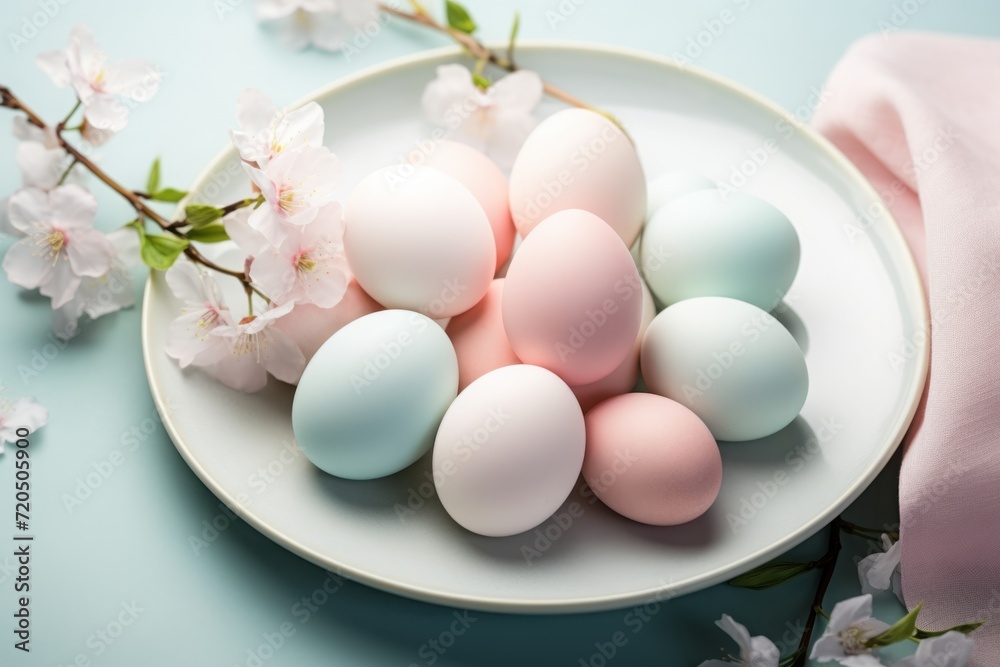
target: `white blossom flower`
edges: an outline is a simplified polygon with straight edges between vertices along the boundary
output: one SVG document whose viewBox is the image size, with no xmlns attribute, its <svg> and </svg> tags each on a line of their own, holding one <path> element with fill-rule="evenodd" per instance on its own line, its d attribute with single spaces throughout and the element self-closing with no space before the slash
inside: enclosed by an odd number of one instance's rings
<svg viewBox="0 0 1000 667">
<path fill-rule="evenodd" d="M 214 366 L 213 373 L 221 382 L 231 388 L 250 393 L 258 391 L 266 385 L 268 372 L 280 381 L 293 384 L 297 383 L 305 367 L 305 359 L 300 349 L 286 333 L 274 326 L 278 319 L 292 310 L 293 301 L 277 306 L 270 306 L 259 315 L 243 317 L 239 323 L 219 326 L 211 330 L 211 337 L 224 341 L 227 352 Z"/>
<path fill-rule="evenodd" d="M 502 166 L 510 166 L 525 139 L 538 122 L 531 114 L 543 96 L 543 82 L 537 73 L 521 69 L 505 76 L 484 90 L 477 86 L 469 69 L 461 65 L 450 64 L 437 67 L 437 78 L 429 83 L 423 94 L 422 102 L 425 113 L 431 122 L 448 128 L 452 138 L 468 144 L 489 155 Z"/>
<path fill-rule="evenodd" d="M 901 553 L 901 543 L 897 540 L 894 544 L 888 535 L 882 534 L 881 539 L 884 552 L 868 555 L 858 563 L 858 570 L 862 593 L 872 593 L 891 589 L 898 599 L 903 600 L 902 596 L 900 567 Z"/>
<path fill-rule="evenodd" d="M 125 60 L 115 63 L 108 63 L 107 54 L 98 47 L 92 31 L 82 23 L 71 30 L 68 49 L 41 53 L 35 62 L 60 87 L 71 85 L 84 108 L 85 122 L 92 130 L 89 136 L 84 133 L 86 139 L 98 142 L 125 127 L 128 117 L 128 106 L 120 101 L 123 97 L 131 103 L 147 101 L 156 92 L 162 75 L 150 62 L 139 60 Z"/>
<path fill-rule="evenodd" d="M 48 410 L 40 405 L 31 398 L 25 397 L 12 401 L 4 397 L 0 397 L 0 453 L 5 442 L 15 442 L 19 437 L 17 433 L 18 429 L 25 428 L 32 434 L 46 424 L 48 419 Z"/>
<path fill-rule="evenodd" d="M 971 658 L 974 645 L 974 641 L 963 633 L 956 631 L 950 631 L 942 635 L 922 640 L 914 654 L 895 663 L 892 667 L 965 667 Z"/>
<path fill-rule="evenodd" d="M 65 305 L 53 310 L 53 331 L 57 337 L 66 340 L 78 334 L 78 320 L 85 314 L 92 320 L 134 305 L 134 286 L 130 268 L 139 263 L 139 248 L 138 237 L 134 230 L 123 228 L 107 234 L 116 252 L 110 268 L 104 275 L 97 277 L 83 277 L 75 296 Z"/>
<path fill-rule="evenodd" d="M 338 158 L 324 147 L 309 146 L 295 151 L 284 151 L 268 163 L 266 169 L 262 170 L 244 166 L 266 201 L 252 211 L 248 220 L 250 226 L 263 234 L 273 246 L 280 246 L 287 236 L 290 226 L 307 224 L 316 218 L 319 209 L 331 200 L 339 179 L 340 167 Z"/>
<path fill-rule="evenodd" d="M 267 22 L 287 48 L 299 50 L 311 45 L 324 50 L 336 51 L 344 48 L 354 30 L 378 20 L 378 9 L 376 0 L 257 0 L 255 8 L 258 19 Z"/>
<path fill-rule="evenodd" d="M 252 207 L 247 206 L 239 208 L 223 217 L 222 222 L 227 234 L 245 254 L 249 260 L 272 247 L 266 238 L 258 231 L 249 225 L 249 218 L 253 211 Z"/>
<path fill-rule="evenodd" d="M 729 660 L 713 659 L 702 662 L 698 667 L 732 667 L 736 665 L 747 667 L 777 667 L 780 657 L 780 652 L 771 640 L 763 636 L 751 637 L 746 627 L 736 621 L 725 613 L 715 624 L 729 635 L 739 646 L 739 656 L 729 656 Z"/>
<path fill-rule="evenodd" d="M 180 259 L 166 273 L 165 278 L 174 295 L 183 302 L 180 316 L 174 319 L 168 330 L 166 353 L 178 361 L 181 369 L 190 365 L 211 366 L 228 353 L 225 340 L 211 335 L 216 328 L 233 324 L 232 314 L 222 303 L 220 292 L 213 278 L 190 261 Z"/>
<path fill-rule="evenodd" d="M 342 245 L 343 223 L 339 204 L 332 202 L 324 207 L 312 223 L 293 229 L 281 245 L 256 255 L 251 264 L 250 277 L 270 298 L 283 302 L 289 300 L 298 303 L 311 303 L 323 308 L 331 308 L 341 300 L 347 287 L 347 264 Z"/>
<path fill-rule="evenodd" d="M 8 210 L 11 226 L 26 235 L 9 249 L 3 261 L 3 267 L 10 281 L 27 289 L 39 288 L 42 294 L 51 298 L 53 308 L 61 308 L 74 297 L 83 277 L 100 277 L 110 269 L 115 253 L 114 247 L 105 235 L 93 228 L 93 224 L 97 203 L 93 195 L 78 185 L 64 185 L 47 192 L 37 188 L 26 188 L 16 193 L 10 198 Z"/>
<path fill-rule="evenodd" d="M 883 664 L 865 644 L 866 641 L 888 629 L 889 625 L 872 617 L 872 595 L 866 594 L 837 603 L 833 609 L 826 629 L 811 651 L 810 658 L 822 662 L 835 661 L 847 667 L 877 667 Z"/>
<path fill-rule="evenodd" d="M 310 102 L 299 108 L 286 113 L 277 110 L 266 96 L 257 90 L 247 89 L 242 92 L 237 101 L 237 118 L 241 130 L 230 130 L 230 136 L 243 161 L 252 166 L 264 169 L 270 160 L 285 150 L 294 150 L 305 147 L 322 145 L 324 130 L 324 112 L 316 102 Z"/>
<path fill-rule="evenodd" d="M 15 150 L 15 161 L 21 173 L 24 186 L 48 190 L 57 186 L 65 170 L 69 167 L 67 153 L 60 147 L 48 148 L 42 143 L 31 141 L 22 141 Z"/>
</svg>

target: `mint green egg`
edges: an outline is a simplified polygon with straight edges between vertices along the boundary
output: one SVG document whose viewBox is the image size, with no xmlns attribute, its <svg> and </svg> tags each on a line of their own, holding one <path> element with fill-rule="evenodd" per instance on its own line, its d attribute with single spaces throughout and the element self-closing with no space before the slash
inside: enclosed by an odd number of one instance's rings
<svg viewBox="0 0 1000 667">
<path fill-rule="evenodd" d="M 388 476 L 412 464 L 431 448 L 440 422 L 458 391 L 458 365 L 454 348 L 442 328 L 424 315 L 407 310 L 385 310 L 366 315 L 343 327 L 321 346 L 305 369 L 295 393 L 292 408 L 292 423 L 295 439 L 308 459 L 325 472 L 342 478 L 362 480 Z"/>
<path fill-rule="evenodd" d="M 798 269 L 800 254 L 798 235 L 790 221 L 778 208 L 759 198 L 741 193 L 724 196 L 716 190 L 704 190 L 682 195 L 668 202 L 657 211 L 645 226 L 640 249 L 643 273 L 653 294 L 666 305 L 697 297 L 710 296 L 735 298 L 769 311 L 779 303 L 790 287 Z"/>
</svg>

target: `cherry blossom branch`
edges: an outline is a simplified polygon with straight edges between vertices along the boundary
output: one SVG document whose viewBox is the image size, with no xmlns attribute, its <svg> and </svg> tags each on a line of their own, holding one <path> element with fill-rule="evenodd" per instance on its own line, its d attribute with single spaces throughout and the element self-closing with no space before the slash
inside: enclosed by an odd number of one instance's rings
<svg viewBox="0 0 1000 667">
<path fill-rule="evenodd" d="M 508 48 L 507 55 L 502 55 L 487 47 L 472 35 L 437 21 L 417 2 L 411 0 L 414 11 L 410 12 L 396 8 L 384 3 L 379 3 L 378 8 L 390 15 L 421 25 L 450 37 L 472 56 L 478 60 L 492 64 L 509 72 L 515 72 L 520 68 L 513 60 L 513 50 Z M 549 96 L 576 107 L 592 111 L 606 117 L 629 136 L 622 125 L 611 113 L 589 104 L 567 92 L 543 80 L 543 91 Z"/>
<path fill-rule="evenodd" d="M 132 191 L 119 183 L 62 136 L 67 124 L 80 106 L 78 99 L 71 112 L 53 128 L 57 142 L 72 158 L 71 167 L 79 164 L 127 201 L 135 210 L 141 219 L 150 219 L 165 231 L 179 237 L 185 236 L 178 228 L 185 226 L 185 220 L 171 222 L 143 201 L 144 194 Z M 183 251 L 189 259 L 212 270 L 239 279 L 246 290 L 251 291 L 268 300 L 251 282 L 245 272 L 229 269 L 210 260 L 192 245 L 187 245 Z M 43 130 L 50 128 L 37 113 L 27 106 L 6 86 L 0 86 L 0 106 L 19 111 L 25 114 L 29 123 Z M 249 199 L 236 202 L 223 208 L 225 213 L 250 204 L 257 200 Z"/>
<path fill-rule="evenodd" d="M 833 576 L 841 549 L 841 540 L 840 535 L 841 527 L 839 517 L 828 526 L 829 533 L 827 551 L 819 561 L 822 565 L 821 576 L 814 595 L 801 640 L 794 654 L 796 656 L 790 667 L 805 667 L 812 636 L 818 615 L 821 611 L 823 601 Z"/>
</svg>

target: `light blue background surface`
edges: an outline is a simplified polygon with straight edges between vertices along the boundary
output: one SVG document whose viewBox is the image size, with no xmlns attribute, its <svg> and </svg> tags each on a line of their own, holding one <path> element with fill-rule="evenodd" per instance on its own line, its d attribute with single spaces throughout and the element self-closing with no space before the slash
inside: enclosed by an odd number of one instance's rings
<svg viewBox="0 0 1000 667">
<path fill-rule="evenodd" d="M 0 458 L 0 665 L 68 665 L 81 656 L 92 665 L 255 665 L 250 655 L 285 624 L 295 632 L 262 665 L 599 665 L 595 645 L 623 630 L 628 640 L 608 665 L 693 665 L 734 647 L 711 623 L 726 611 L 787 651 L 794 648 L 816 584 L 815 573 L 771 591 L 756 592 L 721 586 L 668 602 L 644 620 L 629 610 L 561 617 L 522 617 L 472 612 L 476 622 L 441 656 L 426 647 L 452 625 L 454 610 L 411 601 L 346 581 L 308 618 L 300 601 L 322 588 L 327 575 L 236 520 L 196 554 L 189 541 L 224 514 L 219 502 L 185 465 L 158 424 L 141 363 L 138 308 L 93 322 L 63 350 L 50 345 L 48 300 L 23 292 L 0 280 L 0 379 L 11 398 L 32 393 L 51 410 L 51 422 L 33 442 L 33 639 L 30 657 L 13 650 L 12 532 L 13 458 L 10 446 Z M 0 10 L 0 79 L 49 120 L 63 116 L 71 103 L 68 91 L 55 89 L 32 63 L 37 52 L 64 47 L 69 29 L 80 20 L 91 25 L 111 57 L 140 57 L 156 61 L 167 74 L 154 100 L 133 112 L 126 132 L 99 151 L 102 165 L 125 182 L 140 187 L 152 157 L 163 156 L 165 181 L 184 188 L 226 141 L 238 92 L 249 85 L 264 90 L 281 106 L 346 73 L 405 54 L 446 43 L 438 37 L 410 29 L 388 28 L 354 59 L 314 51 L 286 53 L 253 21 L 252 0 L 133 2 L 103 0 L 6 0 Z M 546 12 L 559 11 L 560 0 L 505 2 L 469 1 L 485 37 L 505 39 L 513 9 L 520 8 L 523 38 L 553 38 L 621 44 L 669 56 L 683 51 L 691 38 L 726 7 L 747 7 L 694 62 L 745 84 L 792 109 L 804 103 L 853 39 L 895 22 L 906 28 L 984 35 L 1000 33 L 1000 6 L 993 0 L 844 0 L 821 3 L 769 0 L 691 2 L 563 0 L 567 19 L 552 26 Z M 847 515 L 871 527 L 895 523 L 896 459 Z M 859 592 L 854 561 L 872 546 L 849 538 L 826 605 Z M 63 499 L 117 451 L 121 462 L 80 505 L 68 510 Z M 16 53 L 8 36 L 47 3 L 59 11 Z M 19 187 L 11 136 L 0 135 L 0 195 Z M 101 203 L 97 226 L 109 231 L 128 219 L 128 209 L 94 184 Z M 99 636 L 133 602 L 142 611 L 110 644 Z M 892 596 L 879 598 L 878 613 L 889 622 L 902 613 Z M 825 537 L 817 536 L 795 551 L 811 559 L 822 553 Z M 329 118 L 327 132 L 336 132 L 337 119 Z M 0 126 L 12 115 L 2 110 Z"/>
</svg>

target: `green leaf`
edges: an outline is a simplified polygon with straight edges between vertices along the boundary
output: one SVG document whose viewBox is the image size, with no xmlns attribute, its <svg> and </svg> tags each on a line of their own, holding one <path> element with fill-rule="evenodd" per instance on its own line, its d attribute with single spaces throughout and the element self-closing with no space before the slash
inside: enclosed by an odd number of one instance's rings
<svg viewBox="0 0 1000 667">
<path fill-rule="evenodd" d="M 185 207 L 185 222 L 194 227 L 198 227 L 206 225 L 219 219 L 223 216 L 223 210 L 214 206 L 202 204 L 193 204 Z"/>
<path fill-rule="evenodd" d="M 512 64 L 515 48 L 516 40 L 519 32 L 520 18 L 519 12 L 515 12 L 514 19 L 508 42 L 508 50 L 507 55 L 508 59 Z"/>
<path fill-rule="evenodd" d="M 218 222 L 212 223 L 190 229 L 185 235 L 187 239 L 204 243 L 216 243 L 225 241 L 230 239 L 223 224 Z"/>
<path fill-rule="evenodd" d="M 728 583 L 734 586 L 749 588 L 755 590 L 761 590 L 773 587 L 784 583 L 815 568 L 816 564 L 812 562 L 773 561 L 732 579 Z"/>
<path fill-rule="evenodd" d="M 152 269 L 161 270 L 166 270 L 170 268 L 179 256 L 188 247 L 189 243 L 188 239 L 162 235 L 150 235 L 146 233 L 143 223 L 137 219 L 130 222 L 125 226 L 136 229 L 139 235 L 140 247 L 140 255 L 144 263 Z"/>
<path fill-rule="evenodd" d="M 460 4 L 451 0 L 446 0 L 446 12 L 448 24 L 453 28 L 464 33 L 469 34 L 473 33 L 478 27 L 471 17 L 467 9 Z"/>
<path fill-rule="evenodd" d="M 153 200 L 167 202 L 176 203 L 188 195 L 187 191 L 184 191 L 173 188 L 164 188 L 164 189 L 149 193 Z"/>
<path fill-rule="evenodd" d="M 872 648 L 891 645 L 909 639 L 914 636 L 916 629 L 916 620 L 923 603 L 917 605 L 914 609 L 890 627 L 880 634 L 870 638 L 865 642 L 865 646 Z"/>
<path fill-rule="evenodd" d="M 160 159 L 156 158 L 153 162 L 147 179 L 146 192 L 150 194 L 155 193 L 159 190 L 160 182 Z"/>
<path fill-rule="evenodd" d="M 944 630 L 934 631 L 928 631 L 917 628 L 915 631 L 914 636 L 919 639 L 924 639 L 943 635 L 950 631 L 956 631 L 965 634 L 970 634 L 986 622 L 984 621 L 979 621 L 964 624 L 960 624 Z"/>
</svg>

